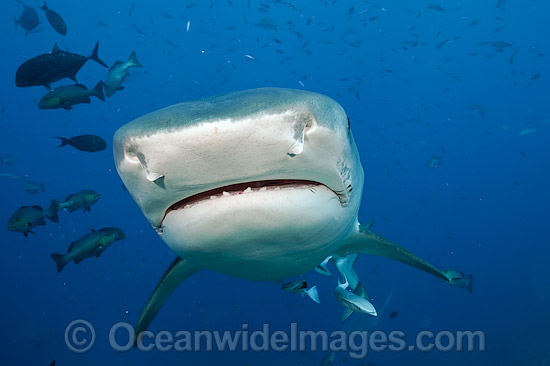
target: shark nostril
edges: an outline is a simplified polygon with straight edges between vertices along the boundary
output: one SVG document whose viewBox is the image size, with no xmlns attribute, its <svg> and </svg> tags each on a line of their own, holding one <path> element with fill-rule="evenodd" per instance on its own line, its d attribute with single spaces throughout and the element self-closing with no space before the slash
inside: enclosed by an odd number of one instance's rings
<svg viewBox="0 0 550 366">
<path fill-rule="evenodd" d="M 137 155 L 134 151 L 131 151 L 127 150 L 124 155 L 126 159 L 127 160 L 133 163 L 139 163 L 140 161 Z"/>
</svg>

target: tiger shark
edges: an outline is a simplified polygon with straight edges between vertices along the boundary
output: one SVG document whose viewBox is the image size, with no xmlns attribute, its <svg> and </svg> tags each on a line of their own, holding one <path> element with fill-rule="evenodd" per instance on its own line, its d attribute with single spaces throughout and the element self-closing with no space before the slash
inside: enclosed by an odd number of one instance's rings
<svg viewBox="0 0 550 366">
<path fill-rule="evenodd" d="M 366 254 L 391 258 L 419 269 L 450 283 L 452 279 L 439 269 L 405 249 L 372 232 L 369 225 L 362 226 L 357 219 L 362 194 L 364 174 L 347 115 L 336 101 L 326 96 L 308 91 L 276 88 L 262 88 L 236 92 L 178 104 L 145 115 L 121 127 L 114 136 L 114 156 L 117 170 L 128 190 L 156 232 L 178 256 L 165 272 L 139 317 L 135 330 L 138 336 L 145 331 L 167 298 L 180 283 L 197 271 L 206 270 L 255 281 L 278 281 L 301 274 L 313 269 L 331 255 L 343 257 L 353 254 Z"/>
</svg>

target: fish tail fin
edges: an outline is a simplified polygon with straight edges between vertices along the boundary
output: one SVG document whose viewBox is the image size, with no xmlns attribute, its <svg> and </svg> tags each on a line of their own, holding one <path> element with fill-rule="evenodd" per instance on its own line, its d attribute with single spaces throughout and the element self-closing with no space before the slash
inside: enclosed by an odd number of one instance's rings
<svg viewBox="0 0 550 366">
<path fill-rule="evenodd" d="M 58 206 L 57 201 L 53 200 L 51 200 L 51 204 L 49 207 L 46 211 L 47 218 L 54 222 L 59 222 L 58 213 Z"/>
<path fill-rule="evenodd" d="M 45 1 L 44 0 L 44 5 L 41 7 L 39 8 L 45 11 L 48 11 L 49 9 Z"/>
<path fill-rule="evenodd" d="M 103 81 L 99 81 L 96 85 L 93 90 L 93 95 L 97 97 L 99 99 L 103 101 L 105 101 L 104 90 L 104 85 Z"/>
<path fill-rule="evenodd" d="M 51 257 L 55 262 L 57 266 L 57 272 L 60 273 L 63 269 L 64 267 L 67 263 L 68 262 L 65 255 L 53 253 L 50 254 Z"/>
<path fill-rule="evenodd" d="M 56 147 L 60 147 L 68 145 L 70 142 L 70 140 L 66 138 L 60 137 L 54 137 L 61 140 L 61 144 Z"/>
<path fill-rule="evenodd" d="M 135 51 L 132 51 L 127 62 L 128 66 L 131 67 L 143 67 L 139 61 L 138 60 Z"/>
<path fill-rule="evenodd" d="M 107 68 L 108 66 L 100 59 L 98 55 L 99 41 L 95 43 L 96 44 L 92 53 L 90 57 L 89 55 L 89 59 L 91 59 L 95 61 L 101 65 Z"/>
<path fill-rule="evenodd" d="M 472 293 L 472 286 L 473 278 L 472 274 L 469 274 L 465 279 L 465 287 L 468 291 L 468 292 Z"/>
<path fill-rule="evenodd" d="M 309 289 L 305 291 L 310 298 L 317 303 L 321 303 L 320 302 L 318 294 L 318 291 L 315 285 Z"/>
</svg>

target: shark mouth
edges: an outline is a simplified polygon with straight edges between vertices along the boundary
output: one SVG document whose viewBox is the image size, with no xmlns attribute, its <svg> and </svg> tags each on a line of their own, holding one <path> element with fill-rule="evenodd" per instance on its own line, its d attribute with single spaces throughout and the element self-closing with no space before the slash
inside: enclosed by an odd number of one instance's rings
<svg viewBox="0 0 550 366">
<path fill-rule="evenodd" d="M 289 189 L 309 189 L 315 194 L 315 187 L 322 186 L 334 192 L 337 197 L 341 200 L 341 195 L 323 184 L 317 182 L 305 180 L 266 180 L 264 181 L 256 181 L 244 183 L 240 183 L 226 186 L 213 189 L 196 194 L 179 201 L 170 206 L 166 211 L 165 216 L 171 211 L 192 207 L 202 201 L 217 199 L 230 196 L 243 195 L 255 192 L 270 191 L 275 191 Z"/>
</svg>

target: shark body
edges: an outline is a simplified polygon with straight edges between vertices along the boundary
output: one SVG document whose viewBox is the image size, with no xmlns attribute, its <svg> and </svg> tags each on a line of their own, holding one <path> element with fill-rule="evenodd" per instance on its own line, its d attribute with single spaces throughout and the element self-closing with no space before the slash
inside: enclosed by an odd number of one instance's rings
<svg viewBox="0 0 550 366">
<path fill-rule="evenodd" d="M 364 174 L 346 113 L 338 103 L 327 96 L 307 91 L 273 88 L 263 88 L 242 91 L 174 105 L 141 117 L 121 127 L 115 135 L 113 146 L 116 166 L 122 180 L 148 220 L 168 246 L 179 256 L 165 272 L 139 318 L 136 329 L 138 335 L 146 329 L 170 293 L 184 280 L 198 270 L 206 269 L 255 281 L 278 281 L 304 273 L 314 268 L 330 255 L 344 257 L 355 253 L 385 256 L 423 270 L 448 282 L 449 278 L 440 270 L 401 247 L 379 236 L 358 222 Z"/>
</svg>

